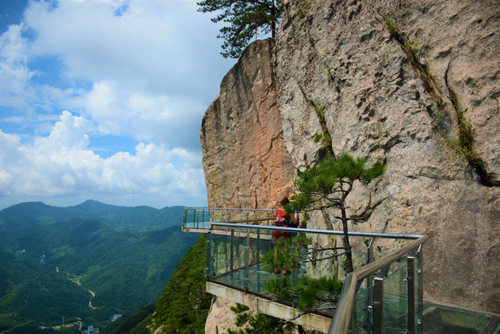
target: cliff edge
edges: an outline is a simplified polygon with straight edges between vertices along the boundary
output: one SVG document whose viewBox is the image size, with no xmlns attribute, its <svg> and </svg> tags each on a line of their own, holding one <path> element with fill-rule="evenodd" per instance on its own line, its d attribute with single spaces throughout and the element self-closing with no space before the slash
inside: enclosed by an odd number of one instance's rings
<svg viewBox="0 0 500 334">
<path fill-rule="evenodd" d="M 271 208 L 275 205 L 282 189 L 292 183 L 293 171 L 290 155 L 284 149 L 281 116 L 277 103 L 277 84 L 274 73 L 273 54 L 274 40 L 268 39 L 254 42 L 246 48 L 236 65 L 228 72 L 222 81 L 220 93 L 207 110 L 203 118 L 200 136 L 209 207 Z"/>
</svg>

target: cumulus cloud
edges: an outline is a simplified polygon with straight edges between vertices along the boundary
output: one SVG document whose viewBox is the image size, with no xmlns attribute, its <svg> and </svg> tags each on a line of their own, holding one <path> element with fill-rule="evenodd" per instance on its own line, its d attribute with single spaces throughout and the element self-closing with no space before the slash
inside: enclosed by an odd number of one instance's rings
<svg viewBox="0 0 500 334">
<path fill-rule="evenodd" d="M 34 100 L 35 93 L 29 84 L 30 79 L 37 73 L 29 69 L 28 64 L 27 51 L 28 41 L 22 35 L 23 25 L 11 25 L 9 29 L 0 36 L 0 105 L 22 109 L 26 109 L 29 104 Z"/>
<path fill-rule="evenodd" d="M 217 93 L 221 77 L 235 61 L 222 59 L 219 53 L 218 26 L 209 21 L 209 15 L 198 13 L 196 2 L 123 0 L 109 1 L 31 1 L 25 12 L 22 24 L 10 27 L 0 40 L 1 52 L 0 69 L 4 84 L 0 88 L 2 99 L 1 105 L 13 107 L 26 112 L 31 116 L 39 111 L 59 113 L 63 109 L 76 111 L 97 122 L 102 133 L 132 136 L 137 140 L 164 144 L 170 148 L 179 147 L 199 151 L 198 133 L 203 113 Z M 35 71 L 29 69 L 30 59 L 51 59 L 57 61 L 59 74 L 69 87 L 62 88 L 49 85 L 37 85 L 31 79 L 36 76 L 41 78 L 47 76 L 43 67 Z M 23 37 L 23 32 L 34 36 L 29 40 Z M 77 86 L 86 83 L 85 88 Z"/>
<path fill-rule="evenodd" d="M 2 197 L 23 198 L 67 197 L 100 199 L 109 202 L 114 202 L 117 196 L 135 199 L 135 204 L 146 202 L 164 206 L 187 203 L 203 203 L 206 197 L 202 169 L 195 163 L 201 158 L 182 149 L 168 151 L 164 145 L 138 143 L 135 155 L 124 152 L 119 152 L 107 158 L 102 158 L 87 147 L 90 141 L 86 132 L 93 124 L 82 116 L 75 116 L 65 110 L 54 126 L 49 136 L 37 138 L 32 144 L 22 144 L 19 136 L 5 133 L 0 130 L 0 192 Z"/>
<path fill-rule="evenodd" d="M 150 142 L 163 143 L 170 148 L 182 147 L 192 151 L 199 151 L 199 130 L 201 122 L 201 115 L 198 111 L 205 107 L 200 102 L 174 98 L 164 95 L 151 95 L 145 92 L 122 92 L 116 83 L 110 82 L 96 82 L 88 96 L 86 112 L 92 120 L 98 123 L 100 132 L 105 134 L 122 135 L 132 135 L 138 140 Z"/>
<path fill-rule="evenodd" d="M 37 200 L 58 197 L 60 205 L 64 198 L 84 200 L 89 198 L 127 205 L 146 204 L 160 206 L 177 204 L 198 205 L 206 203 L 199 139 L 199 131 L 204 111 L 217 94 L 222 77 L 236 61 L 223 59 L 219 54 L 221 41 L 216 38 L 220 27 L 210 21 L 210 14 L 198 13 L 196 1 L 92 0 L 33 0 L 28 3 L 21 23 L 10 27 L 0 35 L 0 165 L 0 195 L 3 206 L 24 200 Z M 104 139 L 113 135 L 127 138 L 126 143 L 107 146 Z M 111 150 L 105 158 L 97 154 L 104 146 Z M 100 144 L 91 150 L 93 139 Z"/>
<path fill-rule="evenodd" d="M 32 82 L 33 78 L 45 74 L 38 71 L 30 69 L 29 63 L 32 58 L 29 51 L 30 45 L 29 40 L 23 37 L 23 31 L 26 31 L 24 24 L 10 26 L 7 31 L 0 35 L 0 107 L 8 108 L 13 111 L 16 116 L 3 117 L 1 121 L 6 122 L 23 123 L 23 127 L 33 126 L 35 132 L 39 132 L 40 119 L 47 118 L 47 116 L 36 112 L 41 110 L 45 112 L 53 110 L 63 105 L 67 108 L 80 109 L 85 105 L 86 101 L 85 96 L 87 93 L 83 88 L 67 88 L 63 89 L 54 87 L 47 85 L 37 85 Z M 40 128 L 44 129 L 45 125 Z"/>
<path fill-rule="evenodd" d="M 119 82 L 122 88 L 144 90 L 154 94 L 186 95 L 196 93 L 198 97 L 215 98 L 221 68 L 227 69 L 234 62 L 223 59 L 219 54 L 220 41 L 216 41 L 218 27 L 210 21 L 209 17 L 196 11 L 196 3 L 179 1 L 60 1 L 54 9 L 53 2 L 32 2 L 25 14 L 26 26 L 36 32 L 36 38 L 31 45 L 31 54 L 40 56 L 53 55 L 60 57 L 65 66 L 67 76 L 91 81 L 112 80 Z M 215 87 L 209 87 L 205 84 L 210 77 L 216 77 Z"/>
</svg>

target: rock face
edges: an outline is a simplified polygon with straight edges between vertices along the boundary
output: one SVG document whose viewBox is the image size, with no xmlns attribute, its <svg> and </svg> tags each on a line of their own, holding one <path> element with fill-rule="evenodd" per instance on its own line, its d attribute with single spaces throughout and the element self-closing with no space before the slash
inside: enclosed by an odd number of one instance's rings
<svg viewBox="0 0 500 334">
<path fill-rule="evenodd" d="M 200 137 L 202 146 L 204 171 L 206 180 L 209 207 L 215 207 L 269 208 L 275 206 L 282 189 L 291 184 L 293 170 L 289 154 L 284 151 L 281 118 L 277 103 L 277 87 L 274 74 L 272 59 L 274 42 L 270 39 L 253 43 L 246 49 L 238 62 L 223 79 L 220 93 L 207 110 L 203 119 Z"/>
<path fill-rule="evenodd" d="M 236 303 L 223 298 L 217 298 L 213 304 L 211 309 L 210 314 L 205 325 L 205 333 L 227 333 L 228 329 L 236 331 L 246 327 L 239 327 L 235 325 L 237 318 L 236 313 L 230 310 L 231 307 L 235 307 Z"/>
<path fill-rule="evenodd" d="M 314 136 L 329 133 L 334 154 L 349 153 L 356 157 L 368 157 L 368 163 L 385 162 L 388 169 L 383 177 L 366 185 L 357 183 L 349 199 L 352 213 L 365 216 L 366 220 L 351 226 L 351 230 L 430 235 L 432 240 L 424 246 L 424 297 L 492 312 L 500 313 L 500 128 L 500 30 L 500 5 L 497 0 L 470 1 L 464 0 L 282 0 L 280 4 L 284 11 L 277 36 L 275 57 L 271 40 L 260 41 L 249 46 L 238 63 L 226 76 L 221 85 L 221 93 L 208 109 L 201 130 L 205 175 L 210 206 L 271 208 L 285 187 L 293 181 L 296 170 L 304 170 L 324 156 L 325 141 L 315 142 Z M 470 120 L 475 145 L 468 157 L 460 143 L 460 135 Z M 311 220 L 309 228 L 327 228 L 319 216 Z M 379 242 L 378 246 L 392 246 Z"/>
<path fill-rule="evenodd" d="M 278 104 L 282 114 L 285 146 L 292 157 L 295 169 L 303 170 L 315 163 L 322 154 L 324 143 L 313 141 L 314 134 L 323 134 L 322 121 L 332 138 L 332 147 L 335 154 L 349 153 L 356 157 L 368 157 L 368 163 L 385 162 L 388 170 L 383 178 L 366 186 L 360 185 L 350 199 L 353 210 L 370 218 L 351 227 L 352 230 L 427 234 L 433 238 L 425 247 L 425 297 L 500 313 L 500 190 L 499 186 L 500 164 L 500 113 L 498 102 L 500 95 L 500 35 L 500 6 L 498 1 L 357 1 L 285 0 L 281 3 L 284 13 L 277 38 L 277 76 L 279 84 Z M 460 111 L 470 120 L 474 132 L 475 153 L 486 165 L 486 181 L 460 151 L 458 117 Z M 312 220 L 312 228 L 326 228 L 321 220 Z M 390 35 L 388 25 L 399 32 Z"/>
</svg>

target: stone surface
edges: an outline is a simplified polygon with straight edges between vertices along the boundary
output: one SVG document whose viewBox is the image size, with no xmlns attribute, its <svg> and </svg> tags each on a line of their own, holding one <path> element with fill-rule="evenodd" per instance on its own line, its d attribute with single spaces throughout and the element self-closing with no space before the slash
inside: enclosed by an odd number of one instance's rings
<svg viewBox="0 0 500 334">
<path fill-rule="evenodd" d="M 236 331 L 246 327 L 238 327 L 235 325 L 237 317 L 236 318 L 236 313 L 232 312 L 229 308 L 236 306 L 236 303 L 227 299 L 223 298 L 217 297 L 211 308 L 209 315 L 206 322 L 205 329 L 205 333 L 227 333 L 228 329 Z"/>
<path fill-rule="evenodd" d="M 331 322 L 330 318 L 314 314 L 305 314 L 299 317 L 299 311 L 293 307 L 278 303 L 253 295 L 214 283 L 207 282 L 207 292 L 220 297 L 216 298 L 225 301 L 221 306 L 226 309 L 235 304 L 233 302 L 245 305 L 249 307 L 251 316 L 258 312 L 282 319 L 293 319 L 292 322 L 310 330 L 309 334 L 320 333 L 327 333 Z M 215 311 L 212 311 L 206 323 L 214 323 L 217 319 L 215 314 L 225 313 L 222 308 Z M 288 334 L 296 334 L 297 330 L 293 330 Z M 207 331 L 207 326 L 205 333 L 215 333 L 215 331 Z M 219 325 L 219 333 L 221 327 Z M 222 317 L 218 319 L 224 319 Z"/>
<path fill-rule="evenodd" d="M 246 49 L 238 62 L 222 80 L 220 94 L 210 106 L 203 119 L 200 135 L 209 207 L 274 208 L 284 188 L 291 184 L 293 172 L 291 157 L 284 151 L 281 118 L 276 99 L 277 86 L 274 78 L 272 56 L 274 44 L 272 39 L 254 42 Z"/>
<path fill-rule="evenodd" d="M 477 309 L 500 313 L 500 161 L 500 35 L 500 6 L 497 0 L 470 1 L 462 0 L 281 0 L 280 5 L 284 10 L 278 33 L 275 52 L 271 41 L 260 41 L 249 46 L 238 63 L 226 76 L 221 85 L 221 93 L 208 109 L 203 121 L 201 136 L 209 206 L 271 208 L 293 181 L 297 170 L 304 170 L 317 162 L 321 154 L 322 141 L 315 143 L 313 137 L 323 131 L 313 105 L 323 111 L 335 154 L 349 153 L 357 157 L 368 157 L 368 163 L 385 162 L 388 169 L 383 177 L 368 184 L 357 183 L 348 200 L 352 214 L 366 216 L 366 220 L 350 226 L 350 230 L 430 235 L 432 240 L 424 246 L 424 281 L 425 297 Z M 458 102 L 473 126 L 476 150 L 487 165 L 487 170 L 496 187 L 486 187 L 480 184 L 478 175 L 462 154 L 455 149 L 458 129 L 453 103 L 448 96 L 450 89 L 456 94 Z M 412 46 L 421 62 L 426 65 L 443 97 L 442 111 L 398 42 L 391 37 L 384 23 L 384 15 L 388 16 Z M 327 228 L 321 215 L 313 214 L 309 228 Z M 375 241 L 375 250 L 399 247 L 399 242 Z M 319 236 L 316 241 L 331 245 L 332 241 Z M 339 268 L 326 267 L 322 271 L 331 273 Z"/>
<path fill-rule="evenodd" d="M 448 88 L 452 89 L 473 126 L 477 151 L 487 164 L 487 169 L 493 181 L 497 182 L 500 169 L 500 113 L 497 100 L 500 96 L 500 35 L 500 6 L 498 1 L 356 1 L 284 0 L 280 4 L 285 10 L 277 37 L 277 76 L 279 84 L 278 104 L 282 114 L 285 146 L 292 157 L 294 168 L 303 170 L 317 161 L 322 143 L 313 143 L 314 134 L 322 132 L 313 104 L 324 111 L 335 154 L 349 153 L 357 157 L 368 157 L 368 163 L 387 162 L 387 171 L 383 178 L 366 185 L 358 185 L 349 199 L 353 214 L 367 214 L 367 220 L 351 226 L 352 230 L 422 234 L 430 235 L 432 239 L 425 247 L 425 291 L 426 297 L 484 310 L 500 313 L 500 187 L 482 187 L 474 170 L 460 152 L 452 148 L 457 140 L 457 123 L 453 106 L 448 96 Z M 434 99 L 396 40 L 390 38 L 382 16 L 387 14 L 414 48 L 419 58 L 429 69 L 444 97 L 444 110 L 439 110 Z M 311 228 L 326 228 L 321 218 L 311 220 Z M 444 123 L 445 131 L 438 131 L 438 122 Z M 385 242 L 374 246 L 391 246 Z"/>
</svg>

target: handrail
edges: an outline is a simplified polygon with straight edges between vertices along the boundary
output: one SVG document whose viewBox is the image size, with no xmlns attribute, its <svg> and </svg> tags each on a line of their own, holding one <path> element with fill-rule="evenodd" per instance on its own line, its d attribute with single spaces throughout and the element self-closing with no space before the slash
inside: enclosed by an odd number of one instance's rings
<svg viewBox="0 0 500 334">
<path fill-rule="evenodd" d="M 295 232 L 304 232 L 318 234 L 339 235 L 343 235 L 344 231 L 330 230 L 307 229 L 301 228 L 296 228 L 284 227 L 270 226 L 256 225 L 240 224 L 216 222 L 213 222 L 209 224 L 213 227 L 214 226 L 231 227 L 243 228 L 247 228 L 284 231 Z M 387 238 L 396 239 L 419 239 L 425 236 L 422 235 L 407 235 L 403 234 L 383 233 L 364 232 L 352 231 L 348 231 L 348 236 L 375 237 Z"/>
<path fill-rule="evenodd" d="M 429 236 L 420 236 L 418 239 L 378 260 L 362 267 L 355 271 L 347 275 L 343 285 L 336 310 L 329 329 L 328 334 L 343 334 L 348 333 L 353 306 L 356 293 L 359 286 L 358 282 L 388 265 L 429 240 Z"/>
<path fill-rule="evenodd" d="M 261 209 L 241 208 L 222 208 L 218 207 L 214 208 L 210 207 L 185 207 L 185 210 L 195 210 L 199 209 L 210 210 L 219 210 L 224 211 L 222 210 L 233 211 L 262 211 L 267 212 L 276 211 L 276 209 Z"/>
<path fill-rule="evenodd" d="M 236 220 L 224 222 L 224 224 L 231 224 L 231 226 L 236 225 L 238 225 L 235 227 L 241 227 L 242 225 L 246 226 L 250 226 L 254 227 L 257 225 L 239 224 L 239 222 L 259 222 L 264 221 L 275 220 L 275 217 L 271 217 L 273 218 L 268 218 L 250 219 Z M 208 224 L 218 226 L 223 223 L 211 222 Z"/>
<path fill-rule="evenodd" d="M 389 265 L 411 251 L 417 248 L 429 240 L 429 237 L 424 235 L 411 235 L 388 233 L 381 233 L 365 232 L 349 231 L 348 236 L 369 237 L 377 237 L 395 239 L 412 239 L 410 243 L 400 248 L 380 259 L 370 263 L 347 275 L 343 285 L 336 310 L 329 329 L 328 334 L 344 334 L 348 333 L 351 320 L 354 302 L 356 294 L 362 280 Z M 228 222 L 211 222 L 210 230 L 219 227 L 229 227 L 233 228 L 269 230 L 274 231 L 303 232 L 308 233 L 332 235 L 340 236 L 344 234 L 344 231 L 325 230 L 309 229 L 285 227 L 239 224 Z"/>
</svg>

